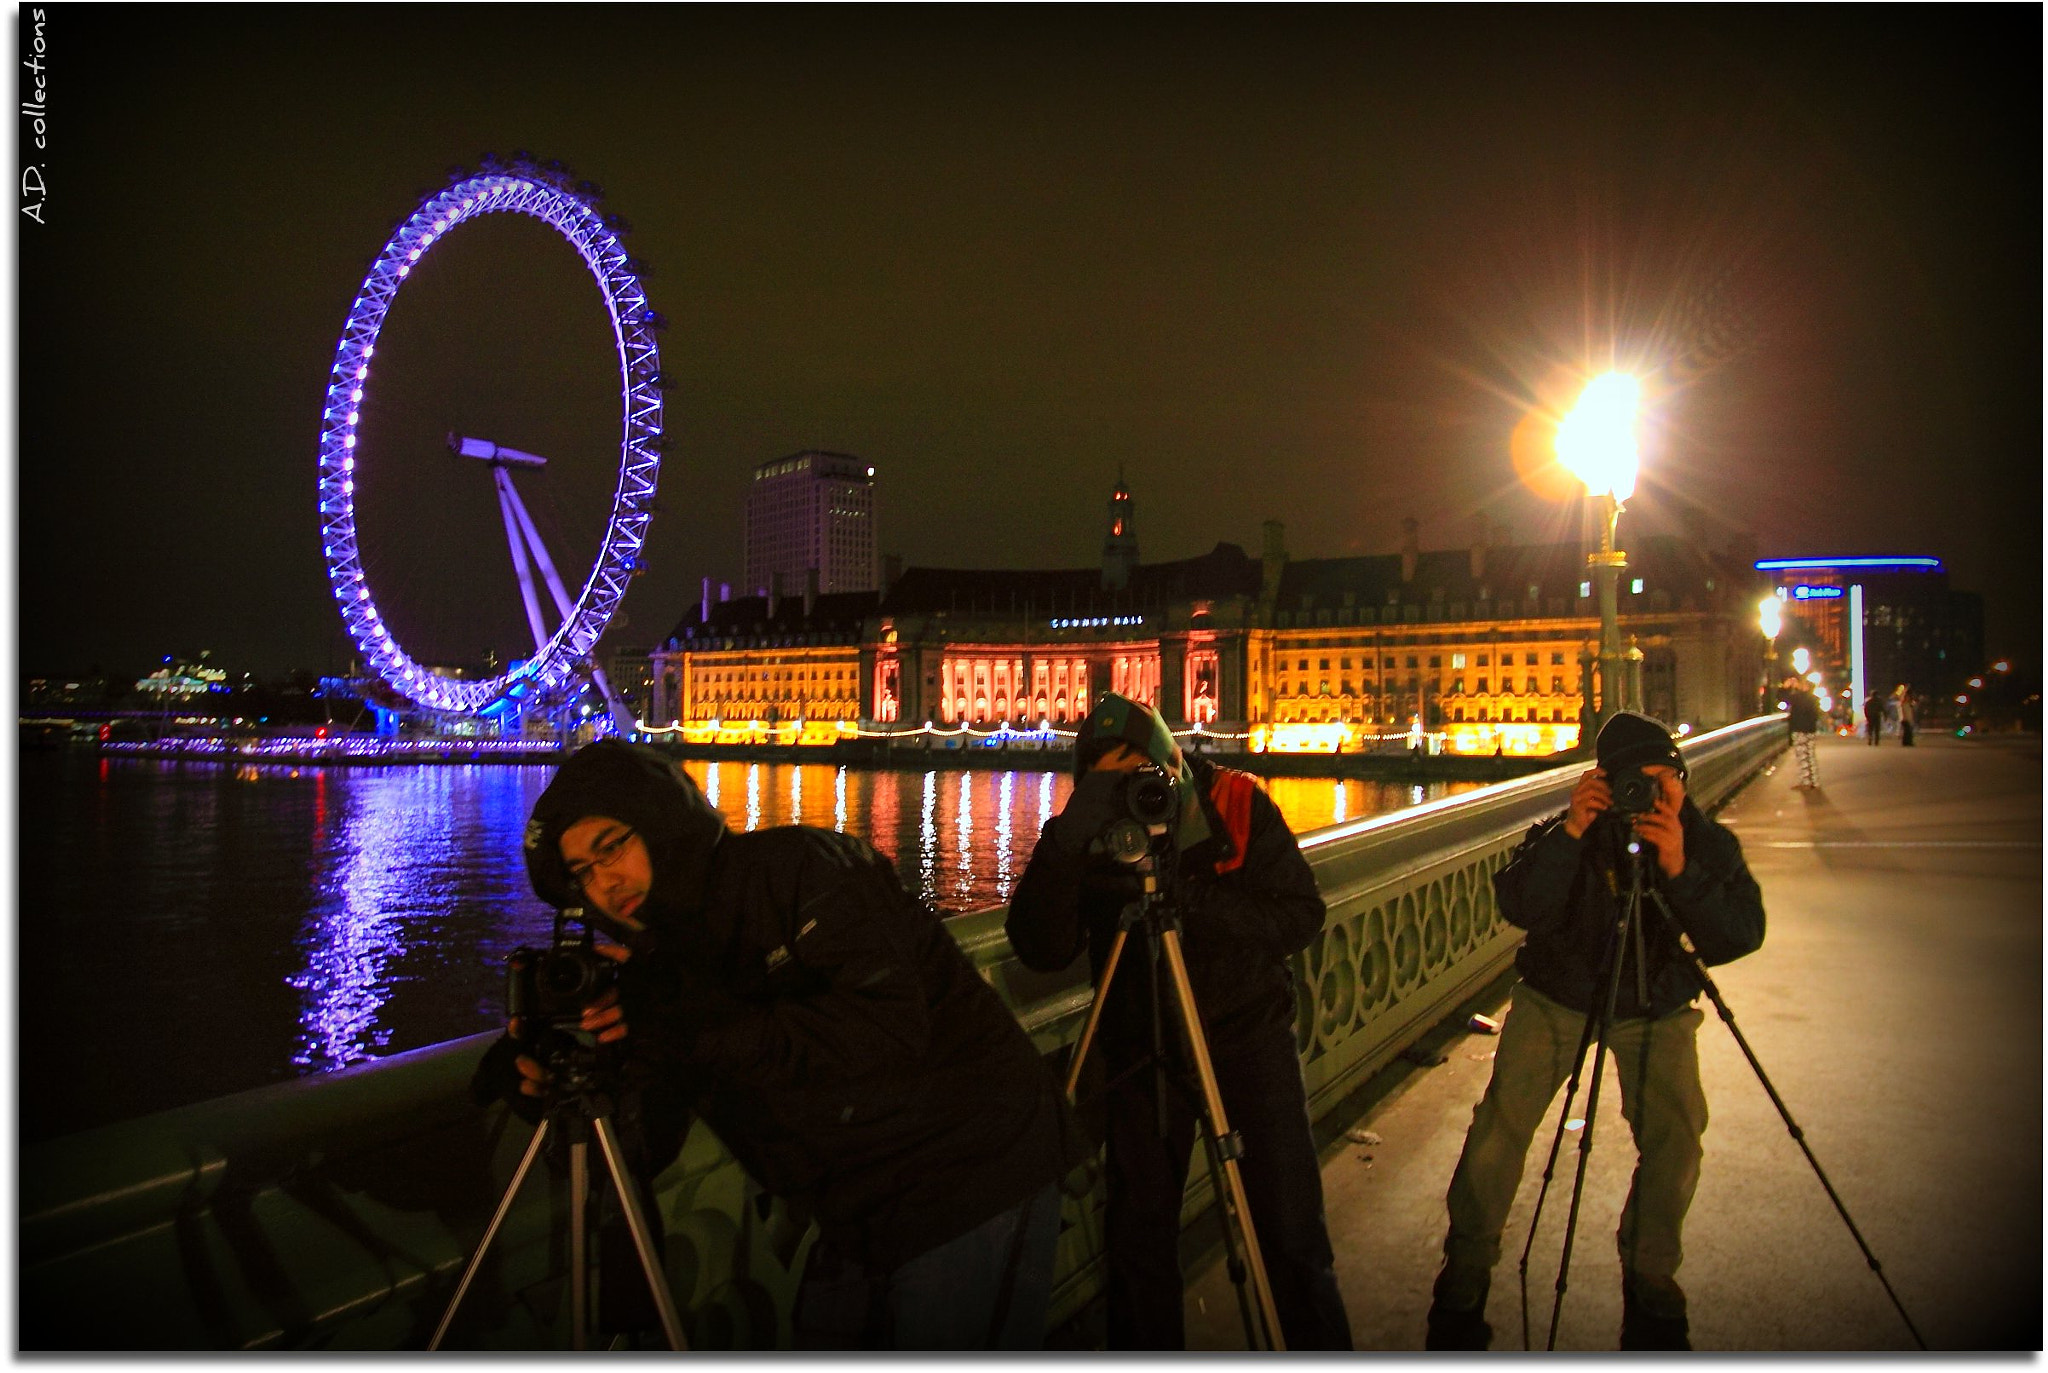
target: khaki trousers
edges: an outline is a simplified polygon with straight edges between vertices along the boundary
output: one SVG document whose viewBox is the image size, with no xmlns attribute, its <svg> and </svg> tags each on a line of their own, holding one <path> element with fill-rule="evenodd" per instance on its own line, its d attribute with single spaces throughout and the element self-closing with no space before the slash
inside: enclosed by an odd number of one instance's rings
<svg viewBox="0 0 2048 1373">
<path fill-rule="evenodd" d="M 1620 1021 L 1611 1027 L 1608 1042 L 1614 1061 L 1608 1076 L 1619 1079 L 1624 1116 L 1632 1129 L 1639 1159 L 1616 1239 L 1625 1273 L 1672 1278 L 1682 1261 L 1681 1229 L 1698 1181 L 1708 1114 L 1698 1069 L 1696 1033 L 1705 1016 L 1695 1005 L 1660 1019 Z M 1468 1272 L 1489 1272 L 1499 1258 L 1503 1228 L 1517 1191 L 1532 1138 L 1571 1071 L 1586 1018 L 1518 982 L 1501 1033 L 1492 1077 L 1475 1113 L 1446 1199 L 1451 1223 L 1444 1247 L 1447 1263 Z M 1582 1113 L 1593 1072 L 1588 1062 L 1573 1109 Z M 1561 1161 L 1553 1186 L 1570 1178 Z"/>
</svg>

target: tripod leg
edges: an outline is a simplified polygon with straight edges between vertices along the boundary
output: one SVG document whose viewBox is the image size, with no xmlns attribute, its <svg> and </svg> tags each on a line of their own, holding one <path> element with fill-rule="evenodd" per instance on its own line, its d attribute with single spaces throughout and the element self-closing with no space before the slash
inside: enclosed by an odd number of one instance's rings
<svg viewBox="0 0 2048 1373">
<path fill-rule="evenodd" d="M 1285 1344 L 1239 1168 L 1229 1143 L 1232 1139 L 1182 953 L 1179 930 L 1170 928 L 1162 931 L 1161 944 L 1175 989 L 1180 1016 L 1202 1093 L 1204 1122 L 1211 1140 L 1223 1156 L 1228 1201 L 1240 1226 L 1254 1290 L 1272 1350 L 1284 1350 Z"/>
<path fill-rule="evenodd" d="M 1624 956 L 1633 934 L 1640 947 L 1640 923 L 1644 881 L 1641 854 L 1632 850 L 1631 882 L 1610 940 L 1606 957 L 1610 964 L 1604 999 L 1593 1038 L 1594 1067 L 1579 1146 L 1579 1154 L 1555 1290 L 1555 1297 L 1546 1349 L 1554 1350 L 1560 1323 L 1585 1176 L 1593 1140 L 1609 1033 L 1618 999 Z"/>
<path fill-rule="evenodd" d="M 447 1334 L 457 1311 L 526 1178 L 531 1167 L 540 1154 L 550 1123 L 544 1119 L 537 1128 L 460 1280 L 454 1294 L 426 1348 L 429 1352 L 438 1350 Z"/>
<path fill-rule="evenodd" d="M 1257 1329 L 1257 1319 L 1247 1282 L 1248 1271 L 1234 1227 L 1227 1218 L 1221 1228 L 1225 1249 L 1226 1270 L 1231 1280 L 1240 1310 L 1240 1315 L 1248 1336 Z M 1228 1194 L 1222 1149 L 1213 1135 L 1205 1133 L 1202 1139 L 1205 1157 L 1213 1191 L 1221 1205 Z"/>
<path fill-rule="evenodd" d="M 1519 1260 L 1519 1274 L 1525 1351 L 1529 1348 L 1527 1284 L 1530 1256 L 1563 1140 L 1583 1074 L 1587 1051 L 1594 1039 L 1595 1018 L 1587 1016 L 1584 1021 L 1553 1140 L 1546 1159 L 1525 1245 Z"/>
<path fill-rule="evenodd" d="M 1546 1349 L 1554 1350 L 1561 1316 L 1587 1167 L 1589 1160 L 1606 1054 L 1607 1017 L 1603 1014 L 1595 1040 L 1594 1052 L 1594 1068 L 1580 1140 L 1574 1180 L 1558 1274 L 1555 1285 L 1555 1297 Z"/>
<path fill-rule="evenodd" d="M 623 1161 L 623 1155 L 608 1117 L 601 1115 L 594 1120 L 595 1132 L 616 1190 L 645 1277 L 657 1308 L 671 1349 L 680 1353 L 688 1349 L 664 1269 L 655 1250 L 652 1230 Z"/>
<path fill-rule="evenodd" d="M 1683 955 L 1785 1124 L 1850 1233 L 1919 1347 L 1925 1351 L 1928 1346 L 1882 1269 L 1878 1259 L 1865 1240 L 1807 1142 L 1804 1133 L 1777 1092 L 1698 953 L 1661 894 L 1653 889 L 1650 894 L 1672 943 Z"/>
<path fill-rule="evenodd" d="M 570 1145 L 570 1218 L 569 1259 L 571 1293 L 572 1349 L 582 1351 L 588 1348 L 590 1286 L 588 1264 L 587 1210 L 588 1200 L 588 1144 L 579 1140 Z"/>
<path fill-rule="evenodd" d="M 1119 929 L 1107 956 L 1094 998 L 1071 1064 L 1065 1088 L 1066 1094 L 1070 1100 L 1074 1097 L 1080 1078 L 1084 1062 L 1099 1024 L 1106 998 L 1128 937 L 1128 929 Z"/>
</svg>

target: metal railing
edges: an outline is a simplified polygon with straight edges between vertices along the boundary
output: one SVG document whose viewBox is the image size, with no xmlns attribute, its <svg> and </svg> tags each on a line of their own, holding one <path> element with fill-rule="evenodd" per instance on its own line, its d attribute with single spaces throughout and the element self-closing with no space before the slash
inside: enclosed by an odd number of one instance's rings
<svg viewBox="0 0 2048 1373">
<path fill-rule="evenodd" d="M 423 1347 L 530 1133 L 501 1109 L 472 1106 L 466 1084 L 488 1033 L 340 1072 L 250 1091 L 24 1149 L 20 1162 L 20 1345 L 21 1349 L 403 1349 Z M 1298 1033 L 1312 1113 L 1320 1116 L 1509 965 L 1520 938 L 1495 910 L 1490 879 L 1531 823 L 1560 809 L 1577 773 L 1566 768 L 1488 787 L 1447 801 L 1317 831 L 1301 839 L 1330 909 L 1323 935 L 1298 958 Z M 787 1348 L 790 1308 L 811 1232 L 782 1202 L 763 1196 L 713 1136 L 700 1126 L 657 1184 L 667 1272 L 695 1350 Z M 450 1341 L 455 1347 L 540 1348 L 566 1344 L 566 1184 L 550 1170 L 512 1209 Z M 948 922 L 976 967 L 1005 997 L 1042 1052 L 1056 1053 L 1076 1037 L 1090 997 L 1083 965 L 1053 977 L 1030 973 L 1010 956 L 998 908 Z M 1783 717 L 1748 721 L 1686 743 L 1692 795 L 1711 810 L 1788 744 Z M 1054 1297 L 1055 1322 L 1082 1308 L 1101 1288 L 1100 1178 L 1087 1196 L 1067 1199 Z M 1198 1169 L 1185 1214 L 1204 1206 L 1207 1186 Z"/>
</svg>

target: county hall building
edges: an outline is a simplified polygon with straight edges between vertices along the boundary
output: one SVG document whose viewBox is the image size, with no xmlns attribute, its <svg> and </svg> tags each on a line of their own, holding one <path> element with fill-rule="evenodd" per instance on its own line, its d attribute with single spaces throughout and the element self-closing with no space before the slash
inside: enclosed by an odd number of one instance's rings
<svg viewBox="0 0 2048 1373">
<path fill-rule="evenodd" d="M 1258 556 L 1227 542 L 1198 557 L 1163 563 L 1140 562 L 1131 491 L 1120 480 L 1110 500 L 1100 566 L 1050 570 L 885 569 L 879 591 L 828 593 L 811 574 L 799 593 L 701 599 L 652 655 L 647 727 L 696 742 L 825 741 L 851 733 L 1072 730 L 1104 691 L 1151 703 L 1178 731 L 1194 727 L 1254 750 L 1347 752 L 1401 746 L 1418 733 L 1457 753 L 1547 753 L 1575 745 L 1599 633 L 1597 603 L 1583 548 L 1571 544 L 1513 545 L 1488 528 L 1462 548 L 1422 551 L 1413 520 L 1399 552 L 1346 558 L 1290 558 L 1279 522 L 1268 522 Z M 1622 641 L 1636 650 L 1644 708 L 1675 725 L 1709 728 L 1753 714 L 1765 665 L 1754 605 L 1767 587 L 1742 551 L 1713 552 L 1669 536 L 1634 540 L 1619 589 Z"/>
</svg>

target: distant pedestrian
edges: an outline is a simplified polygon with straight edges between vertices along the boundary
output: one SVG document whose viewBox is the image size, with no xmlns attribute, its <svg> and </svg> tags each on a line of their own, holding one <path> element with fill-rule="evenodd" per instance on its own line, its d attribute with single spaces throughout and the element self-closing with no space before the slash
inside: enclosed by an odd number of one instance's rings
<svg viewBox="0 0 2048 1373">
<path fill-rule="evenodd" d="M 1793 679 L 1787 700 L 1791 740 L 1800 771 L 1800 780 L 1796 785 L 1798 789 L 1819 790 L 1815 751 L 1816 735 L 1820 727 L 1819 703 L 1812 684 L 1802 679 Z"/>
<path fill-rule="evenodd" d="M 1868 743 L 1872 746 L 1880 745 L 1885 713 L 1884 708 L 1886 698 L 1880 690 L 1873 690 L 1863 701 L 1864 725 Z"/>
<path fill-rule="evenodd" d="M 1896 689 L 1894 694 L 1897 709 L 1901 744 L 1907 747 L 1913 746 L 1916 721 L 1912 694 L 1907 684 L 1901 684 Z"/>
</svg>

